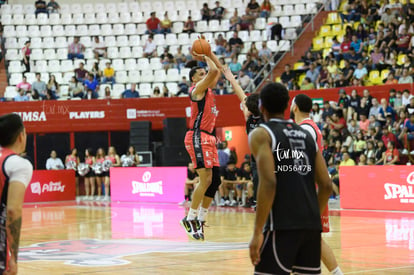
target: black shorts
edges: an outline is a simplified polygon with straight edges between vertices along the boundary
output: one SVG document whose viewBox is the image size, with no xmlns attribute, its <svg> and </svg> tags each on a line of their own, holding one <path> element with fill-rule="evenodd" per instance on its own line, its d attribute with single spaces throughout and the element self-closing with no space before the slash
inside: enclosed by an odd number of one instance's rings
<svg viewBox="0 0 414 275">
<path fill-rule="evenodd" d="M 255 268 L 255 274 L 259 275 L 266 274 L 288 274 L 296 272 L 299 274 L 321 274 L 320 260 L 321 254 L 321 234 L 320 230 L 281 230 L 277 231 L 268 231 L 264 233 L 264 241 L 261 249 L 260 262 Z"/>
<path fill-rule="evenodd" d="M 97 176 L 104 177 L 109 177 L 109 171 L 105 171 L 107 172 L 103 172 L 99 175 Z"/>
<path fill-rule="evenodd" d="M 93 170 L 91 168 L 89 171 L 89 172 L 84 176 L 88 178 L 95 177 L 96 176 Z"/>
</svg>

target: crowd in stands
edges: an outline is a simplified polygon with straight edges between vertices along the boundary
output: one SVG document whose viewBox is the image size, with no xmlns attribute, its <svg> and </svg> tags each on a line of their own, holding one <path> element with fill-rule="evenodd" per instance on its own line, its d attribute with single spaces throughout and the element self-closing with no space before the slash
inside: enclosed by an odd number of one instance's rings
<svg viewBox="0 0 414 275">
<path fill-rule="evenodd" d="M 215 7 L 210 8 L 206 2 L 201 10 L 201 20 L 229 20 L 230 31 L 234 31 L 233 37 L 227 39 L 221 34 L 211 42 L 213 46 L 212 50 L 219 56 L 222 63 L 228 65 L 233 73 L 237 75 L 240 83 L 243 88 L 251 92 L 263 80 L 265 71 L 271 68 L 264 65 L 272 61 L 273 53 L 263 41 L 258 48 L 253 41 L 249 49 L 245 49 L 245 42 L 238 35 L 239 31 L 247 30 L 252 31 L 257 17 L 268 18 L 274 9 L 269 0 L 265 0 L 260 4 L 255 0 L 251 0 L 243 11 L 235 9 L 233 16 L 229 19 L 225 19 L 226 9 L 219 1 L 215 1 Z M 51 86 L 47 85 L 43 90 L 46 79 L 39 79 L 36 73 L 36 85 L 25 85 L 26 79 L 16 87 L 17 95 L 13 100 L 22 101 L 44 99 L 61 99 L 59 85 L 69 86 L 68 98 L 75 98 L 89 99 L 101 97 L 110 98 L 112 85 L 116 84 L 117 73 L 112 66 L 111 62 L 106 63 L 104 68 L 100 67 L 99 58 L 108 59 L 108 53 L 104 41 L 97 35 L 91 45 L 96 63 L 88 70 L 84 69 L 85 63 L 81 63 L 74 73 L 74 78 L 70 79 L 69 83 L 58 83 L 51 74 L 48 83 L 54 83 Z M 159 57 L 157 53 L 157 45 L 154 41 L 154 35 L 171 33 L 172 23 L 168 16 L 168 11 L 163 14 L 163 19 L 157 18 L 157 14 L 154 10 L 146 21 L 148 38 L 143 47 L 143 58 L 159 58 L 163 69 L 167 70 L 171 68 L 180 70 L 185 67 L 186 63 L 192 59 L 191 48 L 184 55 L 182 47 L 178 47 L 176 53 L 171 53 L 169 47 L 165 46 L 164 51 Z M 86 47 L 81 42 L 79 36 L 75 36 L 69 45 L 67 59 L 72 60 L 84 60 Z M 177 95 L 169 92 L 167 86 L 154 87 L 152 97 L 182 95 L 188 93 L 189 81 L 183 78 L 178 84 Z M 60 5 L 54 0 L 50 0 L 47 4 L 44 0 L 35 1 L 35 15 L 43 14 L 60 13 Z M 31 65 L 31 43 L 28 39 L 21 50 L 24 72 L 37 72 Z M 189 16 L 183 27 L 183 32 L 191 33 L 195 31 L 196 22 Z M 219 94 L 226 94 L 231 93 L 222 77 L 214 90 Z M 132 83 L 128 83 L 128 89 L 120 97 L 127 97 L 131 95 L 130 90 L 135 91 L 136 85 L 132 88 Z M 275 22 L 278 27 L 277 38 L 281 39 L 281 25 Z M 100 91 L 100 85 L 110 83 L 110 87 L 105 86 L 105 92 Z M 135 92 L 132 97 L 139 97 L 139 91 Z M 200 66 L 206 66 L 202 62 L 198 62 Z M 246 54 L 240 59 L 242 52 Z M 61 80 L 69 81 L 67 77 Z M 41 78 L 46 77 L 42 73 Z"/>
</svg>

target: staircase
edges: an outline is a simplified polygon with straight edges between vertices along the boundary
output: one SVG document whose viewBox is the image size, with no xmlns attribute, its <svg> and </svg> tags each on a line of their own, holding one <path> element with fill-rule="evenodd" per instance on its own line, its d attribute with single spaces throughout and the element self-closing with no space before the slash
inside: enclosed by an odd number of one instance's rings
<svg viewBox="0 0 414 275">
<path fill-rule="evenodd" d="M 274 69 L 272 75 L 275 77 L 270 81 L 275 81 L 276 77 L 279 77 L 283 73 L 285 64 L 290 64 L 292 68 L 294 63 L 301 59 L 309 49 L 312 44 L 312 40 L 316 35 L 320 28 L 326 20 L 327 16 L 329 12 L 327 11 L 320 11 L 315 17 L 313 23 L 313 31 L 312 28 L 312 23 L 307 23 L 304 27 L 304 31 L 294 44 L 293 47 L 293 51 L 286 53 L 284 57 L 280 60 L 278 64 Z"/>
</svg>

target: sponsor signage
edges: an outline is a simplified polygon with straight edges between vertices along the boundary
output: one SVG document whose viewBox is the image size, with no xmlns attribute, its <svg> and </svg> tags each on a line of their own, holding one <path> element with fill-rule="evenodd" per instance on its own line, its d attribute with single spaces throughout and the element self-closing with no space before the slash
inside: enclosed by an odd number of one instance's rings
<svg viewBox="0 0 414 275">
<path fill-rule="evenodd" d="M 351 209 L 365 209 L 388 210 L 395 210 L 414 211 L 414 168 L 411 166 L 397 166 L 356 166 L 340 167 L 339 173 L 340 177 L 341 207 Z"/>
<path fill-rule="evenodd" d="M 26 189 L 25 198 L 25 202 L 44 202 L 55 201 L 76 200 L 75 174 L 75 170 L 34 170 L 31 182 Z"/>
<path fill-rule="evenodd" d="M 110 170 L 110 175 L 111 201 L 128 201 L 151 202 L 166 202 L 177 203 L 183 200 L 184 188 L 187 172 L 187 167 L 133 167 L 129 168 L 111 167 Z"/>
</svg>

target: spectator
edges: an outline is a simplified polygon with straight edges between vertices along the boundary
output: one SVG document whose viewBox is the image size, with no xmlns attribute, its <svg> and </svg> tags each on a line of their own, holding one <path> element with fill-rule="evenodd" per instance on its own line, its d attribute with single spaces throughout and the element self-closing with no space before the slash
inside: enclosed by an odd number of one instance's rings
<svg viewBox="0 0 414 275">
<path fill-rule="evenodd" d="M 122 94 L 121 97 L 124 98 L 140 98 L 139 93 L 136 89 L 136 84 L 134 83 L 132 83 L 130 89 L 125 90 Z"/>
<path fill-rule="evenodd" d="M 271 61 L 272 53 L 272 52 L 267 46 L 267 45 L 266 41 L 263 41 L 262 44 L 262 49 L 259 50 L 259 54 L 258 54 L 260 58 L 261 58 L 264 63 L 267 63 Z"/>
<path fill-rule="evenodd" d="M 344 69 L 343 67 L 342 71 L 344 75 L 344 79 L 348 81 L 348 84 L 351 79 L 354 73 L 354 69 L 350 64 L 349 60 L 345 59 L 344 62 Z"/>
<path fill-rule="evenodd" d="M 41 75 L 40 73 L 36 73 L 36 81 L 32 83 L 33 97 L 33 99 L 40 99 L 38 98 L 44 99 L 46 96 L 47 87 L 45 82 L 41 80 Z"/>
<path fill-rule="evenodd" d="M 250 0 L 250 1 L 247 6 L 246 11 L 246 16 L 247 16 L 249 21 L 254 22 L 254 21 L 259 15 L 260 11 L 260 7 L 256 0 Z"/>
<path fill-rule="evenodd" d="M 177 51 L 174 57 L 177 67 L 179 71 L 183 68 L 184 68 L 187 60 L 185 54 L 182 53 L 182 46 L 180 45 L 177 49 Z"/>
<path fill-rule="evenodd" d="M 68 90 L 70 97 L 70 98 L 77 97 L 82 98 L 85 96 L 84 91 L 84 87 L 82 84 L 82 82 L 78 81 L 76 77 L 74 75 L 69 82 Z"/>
<path fill-rule="evenodd" d="M 25 90 L 21 88 L 19 89 L 18 90 L 18 95 L 17 95 L 12 99 L 17 102 L 28 101 L 30 100 L 30 97 L 26 94 L 31 92 L 29 91 L 25 91 Z"/>
<path fill-rule="evenodd" d="M 402 104 L 404 107 L 405 109 L 405 106 L 409 104 L 411 99 L 414 96 L 412 95 L 411 95 L 409 90 L 408 89 L 404 89 L 406 90 L 403 90 L 402 99 Z"/>
<path fill-rule="evenodd" d="M 252 58 L 256 60 L 260 59 L 259 58 L 259 51 L 256 46 L 256 42 L 252 41 L 254 42 L 251 42 L 251 44 L 250 48 L 247 53 L 247 54 L 251 55 Z"/>
<path fill-rule="evenodd" d="M 300 87 L 301 90 L 308 90 L 315 89 L 314 83 L 313 83 L 309 77 L 305 77 L 303 81 L 301 86 Z"/>
<path fill-rule="evenodd" d="M 320 129 L 322 129 L 323 123 L 322 114 L 323 116 L 323 112 L 324 111 L 320 110 L 319 104 L 315 103 L 312 105 L 312 109 L 310 115 L 311 119 L 315 122 Z"/>
<path fill-rule="evenodd" d="M 212 13 L 211 9 L 208 7 L 208 3 L 204 3 L 202 8 L 200 12 L 201 12 L 201 14 L 202 18 L 200 19 L 204 20 L 209 21 L 211 17 Z"/>
<path fill-rule="evenodd" d="M 64 169 L 64 167 L 63 163 L 61 159 L 57 157 L 57 154 L 55 150 L 52 150 L 50 154 L 50 158 L 47 159 L 46 165 L 46 169 L 49 170 L 60 170 Z"/>
<path fill-rule="evenodd" d="M 401 32 L 398 36 L 397 41 L 396 39 L 395 43 L 397 46 L 397 51 L 400 53 L 407 54 L 409 51 L 409 47 L 411 38 L 410 34 L 407 34 L 407 32 L 405 28 L 403 28 L 402 27 Z"/>
<path fill-rule="evenodd" d="M 338 60 L 339 60 L 341 52 L 341 46 L 342 44 L 338 41 L 337 36 L 335 36 L 332 38 L 332 42 L 331 51 L 334 55 L 334 57 Z"/>
<path fill-rule="evenodd" d="M 243 90 L 247 90 L 249 88 L 249 84 L 251 84 L 251 79 L 245 72 L 241 70 L 239 73 L 239 75 L 238 82 L 240 86 L 241 86 Z"/>
<path fill-rule="evenodd" d="M 84 63 L 82 62 L 80 62 L 78 68 L 74 70 L 75 76 L 77 80 L 78 81 L 83 83 L 83 82 L 86 78 L 87 72 L 88 74 L 87 70 L 84 69 Z"/>
<path fill-rule="evenodd" d="M 164 53 L 160 56 L 162 65 L 163 67 L 166 71 L 171 68 L 175 67 L 175 61 L 174 57 L 169 51 L 169 46 L 165 46 L 164 49 Z"/>
<path fill-rule="evenodd" d="M 160 33 L 160 21 L 156 16 L 156 12 L 152 12 L 150 13 L 150 17 L 151 18 L 147 19 L 146 24 L 147 27 L 146 34 L 156 34 Z"/>
<path fill-rule="evenodd" d="M 185 76 L 183 76 L 181 82 L 178 83 L 178 91 L 176 95 L 177 96 L 181 95 L 182 94 L 188 94 L 189 84 L 187 81 Z"/>
<path fill-rule="evenodd" d="M 222 95 L 229 94 L 229 93 L 226 87 L 225 87 L 223 82 L 220 82 L 215 90 L 215 94 L 218 95 Z"/>
<path fill-rule="evenodd" d="M 50 0 L 48 4 L 47 3 L 47 8 L 50 14 L 51 13 L 58 13 L 60 9 L 60 5 L 54 0 Z"/>
<path fill-rule="evenodd" d="M 356 135 L 360 130 L 358 124 L 357 125 L 356 120 L 352 119 L 351 119 L 349 123 L 347 128 L 350 134 L 352 135 Z"/>
<path fill-rule="evenodd" d="M 366 149 L 366 142 L 364 139 L 362 132 L 358 132 L 356 136 L 356 138 L 353 144 L 354 148 L 353 149 L 354 152 L 356 157 L 360 157 L 358 156 L 363 153 Z"/>
<path fill-rule="evenodd" d="M 291 66 L 288 64 L 286 64 L 285 67 L 285 69 L 281 76 L 281 82 L 290 90 L 294 89 L 293 88 L 293 84 L 295 80 L 295 72 L 293 71 L 291 71 Z"/>
<path fill-rule="evenodd" d="M 75 58 L 80 59 L 84 59 L 84 54 L 83 54 L 85 50 L 85 46 L 79 42 L 80 40 L 81 39 L 77 36 L 75 36 L 73 41 L 74 42 L 70 44 L 68 48 L 68 59 L 74 60 L 73 59 Z"/>
<path fill-rule="evenodd" d="M 190 34 L 191 33 L 195 32 L 195 25 L 193 21 L 192 22 L 192 17 L 190 16 L 188 16 L 187 20 L 184 24 L 183 28 L 183 32 L 186 32 Z"/>
<path fill-rule="evenodd" d="M 249 54 L 246 55 L 246 59 L 243 63 L 241 70 L 245 72 L 250 78 L 253 78 L 253 72 L 255 69 L 257 65 L 257 61 L 251 58 L 253 57 Z"/>
<path fill-rule="evenodd" d="M 361 53 L 363 49 L 363 44 L 361 40 L 359 39 L 358 39 L 357 35 L 353 35 L 352 38 L 352 40 L 350 46 L 354 49 L 356 54 L 361 54 Z"/>
<path fill-rule="evenodd" d="M 157 55 L 157 47 L 154 41 L 153 40 L 153 34 L 150 34 L 144 46 L 144 50 L 143 57 L 151 58 L 152 57 L 156 57 Z"/>
<path fill-rule="evenodd" d="M 334 84 L 336 88 L 341 87 L 345 87 L 349 86 L 350 82 L 345 78 L 344 73 L 343 71 L 339 71 L 338 74 L 338 78 L 335 82 Z"/>
<path fill-rule="evenodd" d="M 359 127 L 363 134 L 367 133 L 368 131 L 369 126 L 370 122 L 367 118 L 367 115 L 364 113 L 363 112 L 360 116 Z"/>
<path fill-rule="evenodd" d="M 233 13 L 233 16 L 229 19 L 230 25 L 230 31 L 233 31 L 240 30 L 240 25 L 242 21 L 242 20 L 238 15 L 238 11 L 236 8 Z"/>
<path fill-rule="evenodd" d="M 334 111 L 332 107 L 329 102 L 330 101 L 324 101 L 322 116 L 323 121 L 326 122 L 326 121 L 329 117 L 333 115 Z"/>
<path fill-rule="evenodd" d="M 99 84 L 99 82 L 95 79 L 94 79 L 92 75 L 88 75 L 88 77 L 83 83 L 88 94 L 85 96 L 89 96 L 89 91 L 92 91 L 92 98 L 98 98 Z"/>
<path fill-rule="evenodd" d="M 348 152 L 344 152 L 342 157 L 342 161 L 340 162 L 339 166 L 354 166 L 356 165 L 355 162 L 350 156 Z"/>
<path fill-rule="evenodd" d="M 163 34 L 171 33 L 172 23 L 168 16 L 168 12 L 166 11 L 164 14 L 164 18 L 161 22 L 160 20 L 160 32 Z"/>
<path fill-rule="evenodd" d="M 354 88 L 351 92 L 351 97 L 349 99 L 349 107 L 352 108 L 352 111 L 357 111 L 360 105 L 361 97 L 360 97 L 355 89 Z"/>
<path fill-rule="evenodd" d="M 24 73 L 29 72 L 30 72 L 30 59 L 31 51 L 30 47 L 31 43 L 29 39 L 27 42 L 26 40 L 24 47 L 22 49 L 22 61 L 25 67 L 25 69 Z"/>
<path fill-rule="evenodd" d="M 224 38 L 222 33 L 221 32 L 215 40 L 215 44 L 216 46 L 215 51 L 216 55 L 223 55 L 225 53 L 225 49 L 227 44 L 227 40 Z"/>
<path fill-rule="evenodd" d="M 409 115 L 413 114 L 414 112 L 414 97 L 411 97 L 410 100 L 410 104 L 406 105 L 405 110 L 406 114 Z"/>
<path fill-rule="evenodd" d="M 99 68 L 99 64 L 98 62 L 94 62 L 91 69 L 88 73 L 89 74 L 93 75 L 93 76 L 98 82 L 100 81 L 103 74 L 103 73 Z"/>
<path fill-rule="evenodd" d="M 105 87 L 104 94 L 104 99 L 112 99 L 111 91 L 109 87 L 107 87 L 109 86 Z"/>
<path fill-rule="evenodd" d="M 371 53 L 372 69 L 380 69 L 382 68 L 377 65 L 380 64 L 381 60 L 383 60 L 384 56 L 379 50 L 379 47 L 377 46 L 375 46 L 373 52 L 371 52 Z"/>
<path fill-rule="evenodd" d="M 51 98 L 49 99 L 57 99 L 60 92 L 60 87 L 56 80 L 54 75 L 52 73 L 49 78 L 49 80 L 47 84 L 47 91 L 48 91 Z"/>
<path fill-rule="evenodd" d="M 260 8 L 260 17 L 268 18 L 273 10 L 274 9 L 272 5 L 269 0 L 264 0 L 261 5 Z"/>
<path fill-rule="evenodd" d="M 387 144 L 387 150 L 383 153 L 383 157 L 382 159 L 383 165 L 396 165 L 399 160 L 399 153 L 395 146 L 394 142 L 390 141 Z"/>
<path fill-rule="evenodd" d="M 163 93 L 162 95 L 160 89 L 158 86 L 154 87 L 153 92 L 154 93 L 150 96 L 153 98 L 156 98 L 163 97 Z"/>
<path fill-rule="evenodd" d="M 231 63 L 230 62 L 229 67 L 232 73 L 235 74 L 235 75 L 239 73 L 242 67 L 242 65 L 238 62 L 238 58 L 237 57 L 233 57 Z"/>
<path fill-rule="evenodd" d="M 391 132 L 389 130 L 388 126 L 384 126 L 382 129 L 382 135 L 381 140 L 385 143 L 383 144 L 388 144 L 389 141 L 392 141 L 395 145 L 397 141 L 397 140 L 396 136 Z"/>
<path fill-rule="evenodd" d="M 395 16 L 394 16 L 389 8 L 386 8 L 385 11 L 386 12 L 381 15 L 381 21 L 384 25 L 388 25 L 390 23 L 397 23 L 399 22 L 395 22 Z"/>
<path fill-rule="evenodd" d="M 342 129 L 346 128 L 346 122 L 343 116 L 343 114 L 342 110 L 338 109 L 330 118 L 327 118 L 326 122 L 328 127 L 333 130 L 334 129 L 338 131 L 342 131 Z"/>
<path fill-rule="evenodd" d="M 23 91 L 25 92 L 29 91 L 30 93 L 32 86 L 31 88 L 31 84 L 27 82 L 27 77 L 25 76 L 22 77 L 22 82 L 18 83 L 16 86 L 16 90 L 19 91 L 21 89 L 25 90 Z"/>
<path fill-rule="evenodd" d="M 36 17 L 39 13 L 44 13 L 48 14 L 47 6 L 45 1 L 41 0 L 37 0 L 35 3 L 35 13 Z"/>
<path fill-rule="evenodd" d="M 367 162 L 367 158 L 365 154 L 361 154 L 359 157 L 358 164 L 359 166 L 363 166 L 368 165 Z"/>
<path fill-rule="evenodd" d="M 402 71 L 402 76 L 399 78 L 398 83 L 399 84 L 409 84 L 413 83 L 413 79 L 412 78 L 409 74 L 409 69 L 405 68 Z"/>
<path fill-rule="evenodd" d="M 311 83 L 315 84 L 317 79 L 319 75 L 319 71 L 316 67 L 316 63 L 312 63 L 309 65 L 309 69 L 306 73 L 306 78 L 309 78 L 310 82 L 313 82 Z"/>
<path fill-rule="evenodd" d="M 398 80 L 394 78 L 394 74 L 393 72 L 389 72 L 389 73 L 385 82 L 384 83 L 384 84 L 389 85 L 398 84 Z"/>
<path fill-rule="evenodd" d="M 170 97 L 170 93 L 169 90 L 165 84 L 163 87 L 163 89 L 162 96 L 165 97 Z"/>
<path fill-rule="evenodd" d="M 244 48 L 244 44 L 242 40 L 238 36 L 238 32 L 236 31 L 233 32 L 233 37 L 229 39 L 228 43 L 230 46 L 232 50 L 232 54 L 231 57 L 237 56 L 237 55 L 241 53 L 242 49 Z"/>
<path fill-rule="evenodd" d="M 330 79 L 329 73 L 326 65 L 323 65 L 318 76 L 316 81 L 317 85 L 317 87 L 324 88 L 329 87 L 329 83 Z"/>
<path fill-rule="evenodd" d="M 357 68 L 355 70 L 353 74 L 353 77 L 357 79 L 362 81 L 366 79 L 367 77 L 368 72 L 366 68 L 363 66 L 362 62 L 358 62 Z"/>
<path fill-rule="evenodd" d="M 221 6 L 219 1 L 216 1 L 215 4 L 216 5 L 214 9 L 213 7 L 213 10 L 212 15 L 213 13 L 212 19 L 222 20 L 224 15 L 226 11 L 224 7 Z"/>
<path fill-rule="evenodd" d="M 191 195 L 190 191 L 194 190 L 195 186 L 199 183 L 199 178 L 197 173 L 195 169 L 194 170 L 194 165 L 191 161 L 188 165 L 187 170 L 187 176 L 185 184 L 184 192 L 185 196 L 185 200 L 184 201 L 180 203 L 180 205 L 184 205 L 188 202 L 191 202 Z"/>
<path fill-rule="evenodd" d="M 237 169 L 234 162 L 229 161 L 226 166 L 222 171 L 221 180 L 221 184 L 219 189 L 221 197 L 220 206 L 237 206 L 237 201 L 233 199 L 230 203 L 229 195 L 229 191 L 232 190 L 237 191 L 235 190 L 236 186 L 239 182 L 237 179 Z"/>
<path fill-rule="evenodd" d="M 102 83 L 105 84 L 109 82 L 111 83 L 111 85 L 115 84 L 115 72 L 113 68 L 112 69 L 111 64 L 110 62 L 106 62 L 106 67 L 103 71 L 103 76 Z"/>
<path fill-rule="evenodd" d="M 343 39 L 343 43 L 342 41 L 340 48 L 340 53 L 345 57 L 348 53 L 350 49 L 351 45 L 351 42 L 346 35 L 345 37 L 344 35 Z"/>
<path fill-rule="evenodd" d="M 98 36 L 96 36 L 94 37 L 94 41 L 92 44 L 93 51 L 95 58 L 95 59 L 99 60 L 100 57 L 102 57 L 106 58 L 107 56 L 107 47 L 106 49 L 105 44 L 102 40 L 101 42 Z"/>
<path fill-rule="evenodd" d="M 381 109 L 381 106 L 379 104 L 377 99 L 375 98 L 373 98 L 372 101 L 372 107 L 370 109 L 369 113 L 369 117 L 374 116 L 376 119 L 380 113 Z"/>
</svg>

